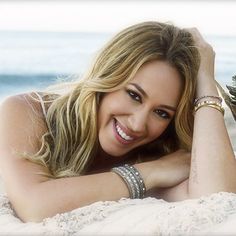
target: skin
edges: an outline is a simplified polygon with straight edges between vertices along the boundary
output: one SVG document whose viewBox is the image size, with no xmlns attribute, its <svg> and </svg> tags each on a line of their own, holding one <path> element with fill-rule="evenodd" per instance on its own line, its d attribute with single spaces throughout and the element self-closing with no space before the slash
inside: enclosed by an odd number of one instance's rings
<svg viewBox="0 0 236 236">
<path fill-rule="evenodd" d="M 232 192 L 236 192 L 236 163 L 233 150 L 225 124 L 223 115 L 218 110 L 208 107 L 203 107 L 196 112 L 194 122 L 194 128 L 192 149 L 191 156 L 191 165 L 188 190 L 189 192 L 189 197 L 197 197 L 220 191 Z M 211 45 L 207 43 L 200 33 L 196 28 L 187 29 L 192 35 L 201 57 L 201 61 L 197 79 L 197 87 L 196 96 L 201 97 L 205 95 L 219 96 L 214 79 L 215 81 L 215 52 Z"/>
<path fill-rule="evenodd" d="M 108 169 L 97 174 L 89 174 L 68 178 L 53 179 L 37 174 L 38 172 L 49 173 L 47 168 L 21 158 L 14 150 L 31 154 L 35 153 L 40 147 L 40 141 L 47 128 L 42 116 L 42 112 L 39 104 L 30 100 L 29 95 L 18 95 L 10 97 L 3 102 L 0 107 L 0 166 L 1 176 L 5 185 L 7 194 L 15 211 L 19 218 L 26 222 L 31 221 L 39 222 L 45 218 L 99 201 L 115 201 L 129 196 L 128 190 L 121 178 Z M 201 196 L 221 191 L 236 192 L 236 163 L 222 114 L 217 110 L 206 107 L 198 110 L 195 115 L 194 125 L 193 144 L 190 169 L 189 169 L 190 154 L 180 150 L 157 160 L 134 164 L 143 177 L 147 190 L 147 196 L 150 196 L 149 192 L 156 189 L 155 196 L 170 201 L 177 201 Z M 172 97 L 174 91 L 170 90 L 171 86 L 178 92 L 178 77 L 167 76 L 164 80 L 165 68 L 173 72 L 173 68 L 164 63 L 159 69 L 163 69 L 163 74 L 157 79 L 156 69 L 147 75 L 156 75 L 155 80 L 161 82 L 165 81 L 168 86 L 164 87 L 165 83 L 159 84 L 150 84 L 153 80 L 146 75 L 135 78 L 137 83 L 149 94 L 149 99 L 143 99 L 141 103 L 134 101 L 122 90 L 106 95 L 100 108 L 104 116 L 99 118 L 99 140 L 101 144 L 100 155 L 102 147 L 110 159 L 115 159 L 123 157 L 133 148 L 157 137 L 168 126 L 168 121 L 158 117 L 156 122 L 154 111 L 162 104 L 177 106 L 178 96 Z M 201 62 L 197 84 L 197 97 L 205 95 L 218 95 L 214 82 L 214 52 L 211 46 L 207 44 L 196 29 L 190 29 L 201 55 Z M 114 117 L 133 134 L 137 135 L 140 139 L 124 147 L 115 139 L 111 123 Z M 106 103 L 108 96 L 114 97 L 113 104 Z M 120 104 L 122 100 L 123 106 L 113 106 L 116 98 Z M 152 97 L 157 88 L 164 88 L 159 90 L 156 98 Z M 150 79 L 149 83 L 142 83 L 144 76 L 146 80 Z M 40 116 L 32 110 L 32 106 L 38 111 Z M 129 111 L 124 107 L 129 104 Z M 156 61 L 155 68 L 159 65 Z M 113 146 L 115 151 L 110 151 Z M 156 133 L 152 132 L 155 127 Z M 112 163 L 108 166 L 112 168 Z M 142 125 L 147 122 L 146 126 Z M 36 120 L 39 122 L 31 122 Z"/>
<path fill-rule="evenodd" d="M 166 62 L 162 61 L 152 61 L 142 66 L 138 71 L 134 78 L 123 88 L 111 93 L 105 95 L 101 102 L 98 115 L 98 124 L 100 148 L 108 155 L 113 158 L 121 158 L 135 148 L 148 143 L 158 138 L 165 130 L 174 116 L 182 91 L 182 84 L 180 75 L 176 69 Z M 123 140 L 118 137 L 116 129 L 114 129 L 115 123 L 129 136 L 134 139 L 124 143 Z M 140 87 L 143 91 L 139 91 Z M 147 94 L 142 94 L 143 92 Z"/>
<path fill-rule="evenodd" d="M 129 193 L 126 186 L 119 176 L 110 170 L 114 165 L 113 161 L 118 159 L 120 164 L 127 163 L 122 158 L 131 150 L 137 146 L 155 138 L 149 125 L 144 129 L 140 129 L 141 126 L 136 126 L 143 120 L 138 118 L 149 117 L 148 123 L 155 124 L 156 129 L 160 134 L 167 126 L 169 122 L 156 115 L 153 111 L 157 109 L 162 104 L 176 106 L 178 95 L 170 99 L 166 97 L 160 92 L 157 98 L 153 100 L 154 86 L 164 86 L 164 80 L 173 82 L 165 84 L 167 90 L 171 84 L 177 87 L 181 84 L 177 72 L 166 63 L 156 63 L 148 65 L 149 74 L 139 73 L 139 77 L 136 76 L 137 82 L 145 91 L 149 95 L 149 99 L 143 98 L 142 103 L 132 100 L 130 96 L 122 90 L 108 95 L 104 99 L 101 105 L 103 109 L 106 107 L 106 101 L 109 101 L 108 96 L 119 94 L 117 98 L 121 99 L 120 95 L 125 99 L 123 106 L 129 102 L 132 109 L 133 113 L 125 114 L 120 110 L 116 110 L 115 117 L 124 125 L 130 125 L 127 121 L 134 122 L 135 126 L 130 127 L 136 135 L 140 134 L 140 140 L 135 144 L 123 151 L 119 143 L 115 143 L 117 152 L 95 157 L 95 160 L 99 160 L 100 156 L 105 161 L 102 169 L 100 163 L 94 163 L 94 174 L 88 171 L 85 175 L 67 178 L 53 179 L 38 174 L 38 172 L 47 174 L 49 172 L 48 168 L 26 160 L 19 157 L 18 153 L 26 152 L 32 154 L 38 151 L 41 145 L 41 137 L 47 130 L 47 126 L 43 117 L 42 110 L 39 103 L 35 101 L 27 94 L 19 95 L 10 97 L 4 101 L 0 107 L 0 170 L 7 194 L 16 213 L 21 220 L 25 222 L 31 221 L 40 222 L 45 218 L 99 201 L 116 201 L 123 197 L 129 197 Z M 134 165 L 140 172 L 144 180 L 147 191 L 147 197 L 151 194 L 152 189 L 175 186 L 184 181 L 189 175 L 189 154 L 181 150 L 161 158 L 162 160 L 148 161 Z M 113 131 L 108 129 L 112 115 L 107 108 L 104 118 L 100 120 L 100 139 Z M 154 78 L 149 76 L 154 75 L 161 75 L 160 84 L 141 83 L 141 77 L 145 76 L 151 82 Z M 177 199 L 183 199 L 182 194 L 175 195 L 173 190 L 172 198 Z M 105 159 L 109 154 L 113 154 L 113 158 Z M 157 68 L 162 69 L 162 74 L 157 72 Z M 165 198 L 165 194 L 163 191 L 160 196 Z M 137 108 L 143 112 L 137 114 Z M 110 146 L 103 146 L 105 150 Z M 133 86 L 129 85 L 133 90 Z"/>
</svg>

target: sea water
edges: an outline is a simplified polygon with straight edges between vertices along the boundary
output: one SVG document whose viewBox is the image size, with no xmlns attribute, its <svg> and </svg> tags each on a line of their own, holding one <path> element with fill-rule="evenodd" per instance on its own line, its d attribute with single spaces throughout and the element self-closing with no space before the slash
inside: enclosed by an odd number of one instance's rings
<svg viewBox="0 0 236 236">
<path fill-rule="evenodd" d="M 113 35 L 113 33 L 103 33 L 63 32 L 28 32 L 0 31 L 0 101 L 10 95 L 36 90 L 41 90 L 51 84 L 56 82 L 58 77 L 66 78 L 68 75 L 83 74 L 89 66 L 96 53 Z M 208 35 L 206 37 L 213 47 L 216 53 L 216 80 L 222 85 L 231 84 L 231 78 L 236 72 L 236 37 L 222 36 L 216 36 Z"/>
<path fill-rule="evenodd" d="M 112 33 L 84 33 L 78 32 L 74 33 L 48 32 L 0 32 L 0 101 L 4 98 L 10 95 L 35 90 L 40 90 L 57 81 L 59 77 L 65 78 L 73 74 L 81 75 L 86 70 L 97 52 L 105 43 L 111 37 Z"/>
</svg>

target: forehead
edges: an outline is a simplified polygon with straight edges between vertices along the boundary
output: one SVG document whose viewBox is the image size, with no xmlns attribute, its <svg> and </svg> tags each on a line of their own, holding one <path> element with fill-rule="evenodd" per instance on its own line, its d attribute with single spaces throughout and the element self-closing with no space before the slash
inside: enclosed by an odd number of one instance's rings
<svg viewBox="0 0 236 236">
<path fill-rule="evenodd" d="M 163 102 L 170 103 L 175 106 L 179 99 L 182 91 L 182 82 L 181 77 L 177 69 L 172 66 L 167 62 L 163 61 L 153 61 L 145 64 L 140 68 L 134 77 L 129 83 L 135 83 L 139 85 L 147 94 L 149 98 Z"/>
</svg>

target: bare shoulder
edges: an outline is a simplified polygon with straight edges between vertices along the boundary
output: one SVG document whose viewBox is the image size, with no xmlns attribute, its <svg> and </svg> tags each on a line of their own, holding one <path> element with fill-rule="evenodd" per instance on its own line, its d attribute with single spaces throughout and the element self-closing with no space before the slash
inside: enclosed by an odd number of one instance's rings
<svg viewBox="0 0 236 236">
<path fill-rule="evenodd" d="M 38 114 L 40 114 L 40 108 L 38 103 L 31 98 L 31 94 L 21 94 L 19 95 L 9 97 L 2 102 L 0 106 L 0 174 L 3 181 L 4 188 L 16 212 L 20 216 L 22 212 L 27 212 L 24 214 L 27 214 L 28 205 L 34 204 L 35 194 L 41 183 L 50 179 L 44 175 L 50 173 L 47 167 L 28 160 L 22 156 L 26 153 L 30 155 L 37 153 L 41 146 L 41 137 L 46 131 L 44 122 Z"/>
<path fill-rule="evenodd" d="M 9 131 L 14 129 L 15 132 L 18 133 L 23 131 L 27 133 L 36 134 L 40 134 L 46 132 L 46 124 L 44 118 L 43 120 L 43 115 L 41 107 L 39 102 L 37 101 L 32 93 L 21 94 L 12 96 L 7 98 L 1 103 L 0 108 L 0 123 L 5 126 L 4 130 L 7 131 L 7 127 Z"/>
<path fill-rule="evenodd" d="M 41 113 L 39 104 L 31 98 L 31 94 L 20 94 L 13 96 L 9 97 L 2 102 L 0 106 L 0 168 L 2 177 L 8 180 L 13 178 L 9 176 L 15 176 L 18 180 L 24 178 L 25 174 L 19 173 L 22 172 L 29 173 L 29 170 L 43 171 L 47 171 L 34 163 L 30 163 L 21 157 L 20 153 L 34 154 L 38 151 L 41 146 L 41 140 L 42 136 L 47 130 L 46 125 L 40 114 Z"/>
</svg>

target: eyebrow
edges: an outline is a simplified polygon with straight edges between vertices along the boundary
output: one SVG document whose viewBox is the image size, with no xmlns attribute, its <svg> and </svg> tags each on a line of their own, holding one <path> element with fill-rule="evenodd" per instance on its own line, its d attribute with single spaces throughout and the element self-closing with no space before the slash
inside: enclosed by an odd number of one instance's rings
<svg viewBox="0 0 236 236">
<path fill-rule="evenodd" d="M 135 83 L 129 83 L 129 84 L 134 86 L 146 99 L 148 97 L 147 93 L 143 90 L 144 89 L 137 84 Z M 175 112 L 176 110 L 176 108 L 168 105 L 161 104 L 160 106 L 159 104 L 159 107 L 167 109 Z"/>
</svg>

